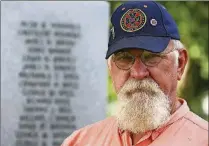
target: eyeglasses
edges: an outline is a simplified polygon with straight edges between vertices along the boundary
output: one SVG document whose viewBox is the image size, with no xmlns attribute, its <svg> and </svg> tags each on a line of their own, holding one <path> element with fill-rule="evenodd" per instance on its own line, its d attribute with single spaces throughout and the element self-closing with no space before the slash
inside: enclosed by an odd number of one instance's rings
<svg viewBox="0 0 209 146">
<path fill-rule="evenodd" d="M 113 56 L 113 60 L 118 68 L 124 70 L 129 70 L 133 65 L 135 61 L 137 56 L 134 56 L 130 53 L 126 51 L 122 51 L 115 53 Z M 151 67 L 155 66 L 168 54 L 176 50 L 176 48 L 172 49 L 171 51 L 162 53 L 154 53 L 144 50 L 140 56 L 141 61 L 147 66 Z"/>
</svg>

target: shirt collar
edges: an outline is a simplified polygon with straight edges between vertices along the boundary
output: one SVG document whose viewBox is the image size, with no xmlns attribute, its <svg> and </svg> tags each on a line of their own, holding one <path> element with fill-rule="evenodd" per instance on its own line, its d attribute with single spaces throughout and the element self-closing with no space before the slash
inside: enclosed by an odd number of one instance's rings
<svg viewBox="0 0 209 146">
<path fill-rule="evenodd" d="M 170 120 L 159 128 L 158 128 L 154 130 L 153 129 L 152 136 L 152 140 L 155 140 L 160 134 L 161 133 L 169 126 L 173 124 L 173 123 L 177 121 L 186 115 L 190 110 L 188 106 L 186 101 L 184 99 L 180 98 L 178 98 L 178 100 L 181 104 L 181 106 L 171 115 Z"/>
</svg>

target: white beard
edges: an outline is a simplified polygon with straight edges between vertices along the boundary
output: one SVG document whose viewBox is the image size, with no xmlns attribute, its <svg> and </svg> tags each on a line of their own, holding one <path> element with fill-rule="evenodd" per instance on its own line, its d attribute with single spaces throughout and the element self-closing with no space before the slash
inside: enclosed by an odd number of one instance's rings
<svg viewBox="0 0 209 146">
<path fill-rule="evenodd" d="M 118 127 L 122 130 L 127 130 L 133 133 L 142 133 L 158 128 L 169 120 L 171 110 L 170 101 L 168 97 L 163 92 L 157 84 L 157 83 L 150 79 L 139 80 L 133 79 L 129 79 L 124 85 L 121 89 L 118 94 L 118 105 L 117 109 L 116 116 Z"/>
</svg>

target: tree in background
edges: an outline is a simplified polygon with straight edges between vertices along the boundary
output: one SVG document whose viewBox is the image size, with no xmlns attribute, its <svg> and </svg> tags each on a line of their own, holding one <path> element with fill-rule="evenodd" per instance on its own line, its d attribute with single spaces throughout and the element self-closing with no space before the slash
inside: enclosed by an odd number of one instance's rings
<svg viewBox="0 0 209 146">
<path fill-rule="evenodd" d="M 208 7 L 209 2 L 199 2 L 195 1 L 189 2 L 190 1 L 184 2 L 180 1 L 170 2 L 166 2 L 164 1 L 159 3 L 163 4 L 168 11 L 172 15 L 178 26 L 181 38 L 181 40 L 185 46 L 188 51 L 189 55 L 189 61 L 185 75 L 183 79 L 179 84 L 178 89 L 178 96 L 186 99 L 191 110 L 196 113 L 200 116 L 208 121 L 208 115 L 204 114 L 202 107 L 202 101 L 204 97 L 208 96 L 208 37 L 208 25 L 209 21 L 208 14 Z M 113 89 L 110 77 L 109 75 L 108 80 L 108 99 L 110 106 L 116 99 L 116 95 Z M 112 12 L 123 2 L 117 1 L 110 1 L 110 14 L 114 13 Z"/>
</svg>

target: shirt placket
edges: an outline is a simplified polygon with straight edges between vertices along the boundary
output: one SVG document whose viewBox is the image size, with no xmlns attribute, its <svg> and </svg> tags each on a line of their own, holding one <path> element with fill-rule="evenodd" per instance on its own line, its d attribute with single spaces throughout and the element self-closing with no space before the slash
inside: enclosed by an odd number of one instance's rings
<svg viewBox="0 0 209 146">
<path fill-rule="evenodd" d="M 147 134 L 145 135 L 134 145 L 132 144 L 132 140 L 129 132 L 125 131 L 127 132 L 123 132 L 122 135 L 122 140 L 123 146 L 140 146 L 141 143 L 151 137 L 152 133 L 152 132 L 145 133 Z"/>
<path fill-rule="evenodd" d="M 132 139 L 131 141 L 130 133 L 126 131 L 125 130 L 122 134 L 122 136 L 123 146 L 132 146 Z"/>
<path fill-rule="evenodd" d="M 150 138 L 152 134 L 151 130 L 150 132 L 147 133 L 136 143 L 137 144 L 133 146 L 141 146 L 142 143 L 146 140 Z"/>
</svg>

